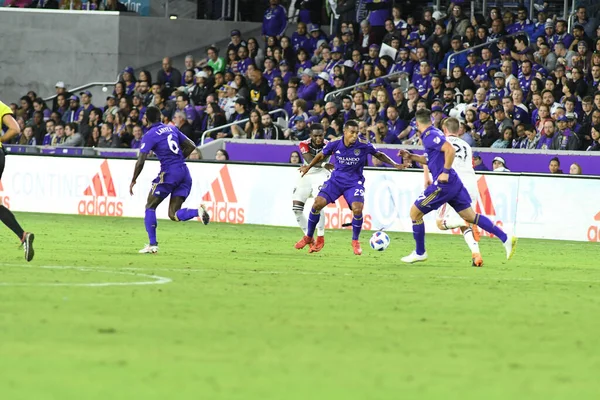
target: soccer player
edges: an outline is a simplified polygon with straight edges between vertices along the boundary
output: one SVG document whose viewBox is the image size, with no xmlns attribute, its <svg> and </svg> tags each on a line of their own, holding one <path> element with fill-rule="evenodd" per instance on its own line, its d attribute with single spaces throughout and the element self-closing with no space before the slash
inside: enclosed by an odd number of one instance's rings
<svg viewBox="0 0 600 400">
<path fill-rule="evenodd" d="M 322 186 L 309 215 L 307 231 L 304 237 L 296 244 L 297 249 L 310 244 L 312 252 L 318 251 L 313 241 L 313 236 L 316 226 L 320 219 L 320 212 L 327 204 L 335 202 L 342 194 L 351 207 L 353 214 L 352 226 L 353 230 L 352 241 L 353 250 L 355 255 L 361 255 L 362 251 L 359 241 L 359 237 L 363 222 L 362 212 L 364 204 L 364 181 L 363 171 L 367 160 L 367 156 L 371 155 L 381 161 L 391 165 L 398 169 L 403 169 L 405 165 L 396 163 L 385 154 L 376 150 L 372 144 L 358 139 L 358 122 L 350 120 L 344 124 L 343 133 L 343 138 L 327 143 L 322 152 L 318 153 L 308 165 L 303 165 L 300 169 L 303 177 L 315 166 L 321 164 L 325 158 L 333 155 L 335 168 L 330 177 Z"/>
<path fill-rule="evenodd" d="M 142 171 L 148 154 L 152 151 L 160 162 L 161 169 L 159 175 L 153 181 L 153 185 L 147 200 L 144 220 L 150 243 L 138 252 L 141 253 L 158 253 L 158 245 L 156 234 L 157 221 L 156 214 L 156 209 L 167 196 L 171 195 L 168 213 L 170 219 L 174 221 L 186 221 L 202 215 L 202 221 L 205 225 L 209 223 L 209 216 L 202 204 L 198 209 L 181 208 L 183 203 L 189 195 L 192 184 L 192 179 L 185 160 L 196 148 L 195 144 L 180 131 L 176 127 L 160 123 L 161 117 L 161 112 L 157 107 L 151 106 L 146 111 L 146 119 L 149 130 L 142 138 L 138 160 L 135 167 L 130 187 L 130 194 L 133 195 L 133 188 L 139 175 Z"/>
<path fill-rule="evenodd" d="M 410 214 L 413 225 L 413 233 L 416 243 L 416 250 L 409 255 L 400 259 L 404 262 L 411 263 L 428 260 L 425 248 L 425 233 L 423 216 L 447 202 L 465 221 L 477 225 L 484 230 L 497 236 L 504 244 L 506 250 L 507 260 L 513 257 L 516 247 L 517 237 L 509 236 L 486 217 L 475 213 L 471 207 L 471 198 L 457 174 L 452 167 L 456 153 L 453 145 L 448 141 L 440 130 L 431 125 L 431 110 L 423 109 L 416 112 L 416 123 L 425 148 L 425 155 L 415 155 L 404 149 L 400 150 L 399 154 L 405 160 L 415 161 L 428 166 L 434 180 L 432 184 L 428 186 L 411 207 Z"/>
<path fill-rule="evenodd" d="M 34 240 L 34 234 L 30 232 L 25 232 L 17 221 L 13 213 L 6 207 L 2 203 L 1 197 L 0 200 L 0 220 L 17 235 L 22 244 L 26 261 L 31 261 L 34 256 L 33 242 Z M 10 107 L 0 101 L 0 120 L 7 129 L 0 138 L 0 180 L 1 180 L 5 165 L 5 154 L 1 143 L 7 143 L 21 132 L 20 126 L 14 117 Z"/>
<path fill-rule="evenodd" d="M 329 177 L 329 169 L 333 169 L 333 165 L 329 164 L 325 161 L 311 170 L 305 175 L 300 177 L 293 193 L 293 208 L 298 224 L 306 235 L 308 222 L 304 214 L 304 206 L 308 198 L 315 195 L 321 186 Z M 299 147 L 304 160 L 304 165 L 308 165 L 314 158 L 327 145 L 328 141 L 324 139 L 324 129 L 322 125 L 318 123 L 313 123 L 310 128 L 310 138 L 300 142 Z M 314 252 L 319 251 L 324 247 L 325 219 L 324 208 L 320 213 L 320 218 L 316 227 L 317 233 L 317 239 L 313 246 L 309 246 L 309 252 Z M 300 250 L 310 243 L 298 242 L 295 247 Z"/>
<path fill-rule="evenodd" d="M 471 147 L 463 140 L 458 137 L 459 123 L 456 118 L 447 118 L 442 123 L 442 129 L 447 141 L 454 147 L 456 153 L 452 166 L 465 187 L 470 196 L 472 208 L 475 203 L 476 205 L 478 191 L 477 184 L 477 178 L 473 168 L 473 159 Z M 458 215 L 454 209 L 446 204 L 444 204 L 438 210 L 438 214 L 436 220 L 437 225 L 440 230 L 444 230 L 460 228 L 464 238 L 472 253 L 472 265 L 479 267 L 483 266 L 483 261 L 479 248 L 477 239 L 476 226 L 471 227 Z M 433 183 L 433 181 L 427 165 L 424 165 L 425 179 L 425 186 L 427 187 Z"/>
</svg>

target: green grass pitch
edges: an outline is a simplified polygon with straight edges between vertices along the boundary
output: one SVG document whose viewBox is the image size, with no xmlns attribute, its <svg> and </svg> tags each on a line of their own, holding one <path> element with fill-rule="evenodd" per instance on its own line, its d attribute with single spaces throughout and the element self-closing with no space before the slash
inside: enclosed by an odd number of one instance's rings
<svg viewBox="0 0 600 400">
<path fill-rule="evenodd" d="M 352 255 L 350 230 L 327 232 L 325 250 L 313 256 L 292 248 L 301 235 L 299 229 L 158 221 L 159 255 L 136 254 L 147 240 L 142 220 L 18 213 L 17 217 L 26 229 L 36 232 L 36 259 L 27 265 L 11 231 L 1 226 L 2 254 L 0 265 L 0 395 L 2 399 L 428 399 L 508 399 L 597 398 L 600 387 L 600 275 L 597 244 L 521 239 L 514 259 L 507 263 L 500 241 L 482 238 L 484 268 L 471 268 L 469 251 L 460 236 L 427 235 L 429 262 L 409 266 L 398 261 L 413 249 L 412 235 L 391 232 L 391 247 L 380 254 L 367 246 L 371 232 L 362 232 L 363 257 Z M 162 284 L 129 285 L 133 282 L 167 282 Z"/>
</svg>

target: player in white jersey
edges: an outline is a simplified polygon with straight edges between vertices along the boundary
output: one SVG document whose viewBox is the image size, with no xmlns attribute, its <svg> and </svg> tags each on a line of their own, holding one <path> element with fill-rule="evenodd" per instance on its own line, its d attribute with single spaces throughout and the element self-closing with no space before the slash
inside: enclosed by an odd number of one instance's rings
<svg viewBox="0 0 600 400">
<path fill-rule="evenodd" d="M 452 165 L 452 169 L 454 169 L 471 197 L 471 204 L 474 209 L 477 201 L 478 190 L 477 183 L 477 177 L 473 168 L 473 153 L 471 147 L 463 140 L 458 137 L 459 125 L 458 120 L 454 118 L 447 118 L 442 123 L 442 129 L 447 140 L 455 148 L 455 158 Z M 457 212 L 447 204 L 444 204 L 438 211 L 436 218 L 437 225 L 440 230 L 447 230 L 456 228 L 460 228 L 464 238 L 472 253 L 472 265 L 479 267 L 483 266 L 483 261 L 478 244 L 479 237 L 476 225 L 471 226 L 459 216 Z M 432 182 L 432 178 L 426 165 L 424 166 L 425 176 L 425 187 L 429 186 Z"/>
<path fill-rule="evenodd" d="M 304 205 L 309 197 L 314 197 L 319 193 L 321 185 L 329 178 L 333 165 L 324 162 L 318 167 L 314 167 L 305 175 L 299 178 L 293 193 L 293 209 L 299 226 L 306 236 L 308 222 L 304 212 Z M 299 146 L 303 159 L 304 165 L 308 165 L 318 153 L 320 153 L 328 142 L 324 137 L 324 130 L 322 125 L 317 123 L 313 123 L 310 128 L 310 138 L 304 141 L 300 142 Z M 309 252 L 316 252 L 321 250 L 324 246 L 324 237 L 326 217 L 325 217 L 323 208 L 317 227 L 317 238 L 314 246 L 310 246 Z M 301 249 L 306 246 L 297 243 L 295 249 Z"/>
</svg>

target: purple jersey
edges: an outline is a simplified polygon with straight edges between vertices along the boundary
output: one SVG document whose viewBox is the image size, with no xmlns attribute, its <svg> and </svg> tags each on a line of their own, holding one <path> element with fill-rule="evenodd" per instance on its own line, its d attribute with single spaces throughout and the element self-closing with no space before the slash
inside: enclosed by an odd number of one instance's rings
<svg viewBox="0 0 600 400">
<path fill-rule="evenodd" d="M 161 171 L 165 171 L 171 167 L 181 165 L 185 165 L 185 159 L 181 148 L 181 144 L 189 139 L 176 127 L 159 123 L 153 125 L 147 133 L 143 136 L 140 148 L 141 153 L 148 153 L 152 150 L 159 160 L 161 167 Z"/>
<path fill-rule="evenodd" d="M 443 132 L 431 125 L 422 134 L 423 145 L 425 148 L 425 154 L 428 160 L 427 164 L 433 176 L 434 180 L 443 172 L 445 161 L 445 153 L 441 150 L 446 140 Z M 457 176 L 452 168 L 449 179 L 449 183 L 453 181 Z"/>
<path fill-rule="evenodd" d="M 364 180 L 363 171 L 367 160 L 367 156 L 376 154 L 378 152 L 371 143 L 366 143 L 358 140 L 350 146 L 346 146 L 342 137 L 342 139 L 329 142 L 322 151 L 325 156 L 331 156 L 335 163 L 336 169 L 332 172 L 330 180 L 335 181 L 340 185 L 349 186 L 357 185 L 357 183 L 364 184 Z"/>
</svg>

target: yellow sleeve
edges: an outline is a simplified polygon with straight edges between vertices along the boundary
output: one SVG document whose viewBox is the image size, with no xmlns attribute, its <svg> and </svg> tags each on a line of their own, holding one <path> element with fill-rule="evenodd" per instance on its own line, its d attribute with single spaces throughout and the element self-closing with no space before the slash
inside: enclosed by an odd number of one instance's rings
<svg viewBox="0 0 600 400">
<path fill-rule="evenodd" d="M 4 125 L 3 124 L 3 117 L 8 114 L 8 115 L 12 115 L 13 114 L 11 108 L 1 101 L 0 102 L 0 126 Z M 0 148 L 2 147 L 2 143 L 0 141 Z"/>
</svg>

